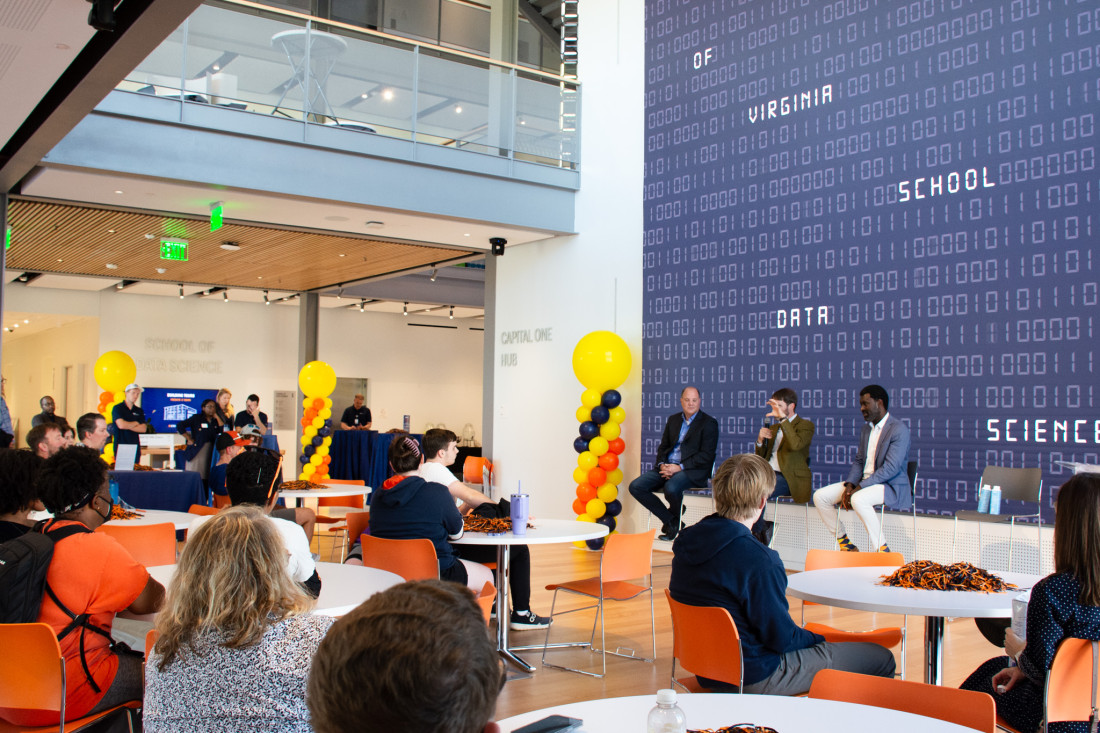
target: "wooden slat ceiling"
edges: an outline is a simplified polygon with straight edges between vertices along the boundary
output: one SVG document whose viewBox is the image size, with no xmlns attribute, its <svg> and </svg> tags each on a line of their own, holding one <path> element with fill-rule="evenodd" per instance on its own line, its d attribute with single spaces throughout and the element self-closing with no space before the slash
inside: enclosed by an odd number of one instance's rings
<svg viewBox="0 0 1100 733">
<path fill-rule="evenodd" d="M 121 211 L 14 198 L 9 203 L 8 221 L 12 229 L 12 245 L 7 254 L 7 269 L 99 276 L 120 280 L 142 280 L 230 287 L 265 288 L 302 292 L 464 258 L 474 251 L 320 233 L 286 230 L 227 222 L 218 232 L 210 233 L 208 220 L 143 212 Z M 185 262 L 160 260 L 160 238 L 180 238 L 189 241 L 189 260 Z M 219 248 L 226 240 L 241 245 L 235 252 Z"/>
</svg>

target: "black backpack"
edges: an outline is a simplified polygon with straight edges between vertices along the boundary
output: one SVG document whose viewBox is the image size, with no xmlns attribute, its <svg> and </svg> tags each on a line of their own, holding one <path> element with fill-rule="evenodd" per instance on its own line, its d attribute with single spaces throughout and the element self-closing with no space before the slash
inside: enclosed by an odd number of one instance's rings
<svg viewBox="0 0 1100 733">
<path fill-rule="evenodd" d="M 73 535 L 92 531 L 79 523 L 47 531 L 48 520 L 44 520 L 23 535 L 0 544 L 0 623 L 32 623 L 37 621 L 43 599 L 47 595 L 72 620 L 57 637 L 59 641 L 76 629 L 80 628 L 80 657 L 83 668 L 94 691 L 102 692 L 94 680 L 86 662 L 84 643 L 86 630 L 98 633 L 111 640 L 109 632 L 90 622 L 88 613 L 76 615 L 66 607 L 47 584 L 47 575 L 56 542 Z"/>
</svg>

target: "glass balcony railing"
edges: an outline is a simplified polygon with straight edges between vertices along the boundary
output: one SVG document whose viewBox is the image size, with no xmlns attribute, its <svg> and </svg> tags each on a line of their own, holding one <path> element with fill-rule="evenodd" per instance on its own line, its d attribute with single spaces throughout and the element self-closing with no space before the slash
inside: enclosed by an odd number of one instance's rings
<svg viewBox="0 0 1100 733">
<path fill-rule="evenodd" d="M 543 73 L 289 12 L 262 9 L 243 2 L 241 8 L 203 5 L 118 85 L 117 89 L 175 99 L 184 104 L 215 105 L 244 112 L 292 119 L 297 121 L 576 170 L 579 163 L 578 113 L 580 88 L 576 82 Z"/>
</svg>

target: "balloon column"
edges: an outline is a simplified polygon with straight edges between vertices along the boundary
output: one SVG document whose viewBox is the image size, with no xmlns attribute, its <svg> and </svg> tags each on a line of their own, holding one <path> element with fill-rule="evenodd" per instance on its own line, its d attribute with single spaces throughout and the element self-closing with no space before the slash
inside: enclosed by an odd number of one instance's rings
<svg viewBox="0 0 1100 733">
<path fill-rule="evenodd" d="M 332 400 L 328 397 L 336 388 L 336 375 L 331 366 L 321 361 L 308 362 L 301 370 L 298 379 L 300 388 L 304 394 L 302 419 L 303 435 L 301 439 L 303 450 L 299 460 L 301 464 L 299 479 L 319 482 L 329 479 L 329 466 L 331 462 L 330 448 L 332 440 Z"/>
<path fill-rule="evenodd" d="M 113 424 L 112 413 L 114 406 L 122 402 L 125 397 L 124 388 L 136 380 L 136 364 L 130 356 L 123 351 L 114 350 L 103 353 L 96 361 L 93 368 L 93 375 L 96 383 L 102 390 L 97 411 L 102 414 L 108 425 Z M 103 458 L 110 463 L 114 460 L 114 444 L 110 442 L 104 447 Z"/>
<path fill-rule="evenodd" d="M 625 411 L 620 405 L 622 398 L 617 389 L 630 374 L 631 358 L 629 348 L 622 338 L 610 331 L 595 331 L 584 336 L 574 349 L 572 360 L 574 373 L 585 389 L 581 396 L 581 405 L 575 413 L 579 423 L 579 436 L 574 441 L 574 450 L 578 453 L 577 466 L 572 476 L 577 485 L 573 509 L 579 521 L 596 522 L 606 525 L 611 533 L 616 531 L 617 517 L 622 512 L 622 505 L 618 498 L 618 484 L 623 480 L 623 473 L 619 466 L 619 457 L 626 447 L 620 433 Z M 605 538 L 600 538 L 573 544 L 596 550 L 602 548 Z"/>
</svg>

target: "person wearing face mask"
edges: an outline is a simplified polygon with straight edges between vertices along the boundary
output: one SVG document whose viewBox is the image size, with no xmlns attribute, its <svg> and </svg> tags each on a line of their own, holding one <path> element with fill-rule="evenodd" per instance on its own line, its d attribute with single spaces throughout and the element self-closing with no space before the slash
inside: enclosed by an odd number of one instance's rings
<svg viewBox="0 0 1100 733">
<path fill-rule="evenodd" d="M 76 446 L 60 451 L 45 462 L 37 477 L 38 497 L 55 517 L 32 529 L 49 534 L 56 541 L 47 576 L 47 590 L 36 621 L 50 625 L 58 635 L 66 671 L 66 719 L 71 720 L 143 697 L 142 656 L 113 647 L 110 632 L 116 613 L 125 610 L 140 614 L 157 612 L 164 599 L 164 589 L 113 537 L 92 531 L 110 519 L 113 504 L 108 483 L 107 466 L 92 449 Z M 0 709 L 0 717 L 19 726 L 57 725 L 59 712 Z M 79 626 L 73 621 L 86 614 L 87 622 Z"/>
</svg>

